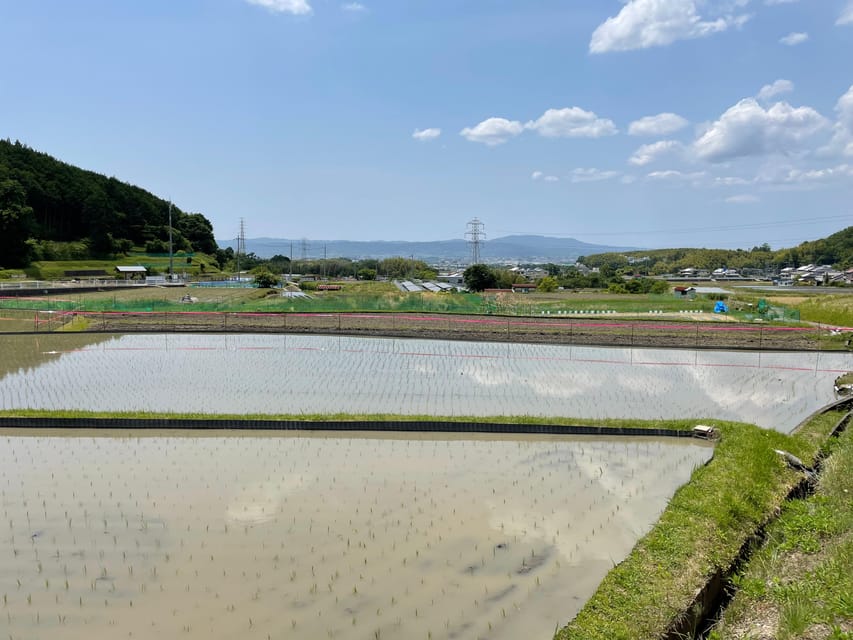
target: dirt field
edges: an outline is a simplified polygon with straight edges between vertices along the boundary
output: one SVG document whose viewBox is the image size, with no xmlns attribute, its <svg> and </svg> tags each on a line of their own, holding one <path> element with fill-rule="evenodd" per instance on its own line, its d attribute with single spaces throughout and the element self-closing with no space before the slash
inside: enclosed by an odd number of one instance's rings
<svg viewBox="0 0 853 640">
<path fill-rule="evenodd" d="M 158 312 L 78 313 L 73 326 L 84 331 L 117 333 L 138 332 L 227 332 L 306 333 L 342 335 L 400 337 L 486 341 L 592 345 L 736 349 L 806 350 L 823 349 L 844 349 L 851 336 L 834 335 L 816 328 L 787 327 L 731 322 L 701 322 L 670 319 L 662 316 L 652 321 L 630 320 L 613 316 L 595 319 L 443 315 L 439 314 L 359 313 L 346 314 Z"/>
</svg>

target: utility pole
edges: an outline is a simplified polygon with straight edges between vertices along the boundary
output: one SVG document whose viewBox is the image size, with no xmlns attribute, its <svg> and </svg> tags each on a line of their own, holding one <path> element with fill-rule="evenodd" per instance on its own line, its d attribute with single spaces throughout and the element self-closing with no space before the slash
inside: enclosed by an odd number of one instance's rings
<svg viewBox="0 0 853 640">
<path fill-rule="evenodd" d="M 169 228 L 169 281 L 172 282 L 174 278 L 173 273 L 173 242 L 172 219 L 172 204 L 169 200 L 168 218 Z"/>
<path fill-rule="evenodd" d="M 237 279 L 240 283 L 240 255 L 245 253 L 245 220 L 241 216 L 240 221 L 240 231 L 237 240 L 236 260 L 237 272 Z"/>
<path fill-rule="evenodd" d="M 486 239 L 486 235 L 484 231 L 484 224 L 476 217 L 467 223 L 468 231 L 464 234 L 471 248 L 471 264 L 480 264 L 481 258 L 480 251 L 482 242 Z"/>
</svg>

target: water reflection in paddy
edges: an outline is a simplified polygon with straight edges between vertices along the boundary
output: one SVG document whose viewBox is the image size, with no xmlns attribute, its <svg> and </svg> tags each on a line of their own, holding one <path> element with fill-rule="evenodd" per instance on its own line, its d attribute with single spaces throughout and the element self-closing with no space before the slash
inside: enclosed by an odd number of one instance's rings
<svg viewBox="0 0 853 640">
<path fill-rule="evenodd" d="M 25 408 L 206 413 L 387 413 L 447 415 L 528 415 L 588 418 L 711 418 L 740 420 L 786 431 L 833 398 L 832 381 L 841 372 L 853 368 L 853 356 L 846 353 L 771 353 L 609 348 L 313 336 L 249 335 L 165 335 L 115 336 L 87 346 L 66 342 L 64 336 L 1 336 L 0 409 Z"/>
<path fill-rule="evenodd" d="M 619 562 L 657 518 L 676 487 L 687 481 L 692 470 L 710 457 L 711 447 L 676 440 L 476 437 L 319 437 L 254 434 L 155 434 L 137 438 L 118 433 L 6 432 L 0 432 L 1 547 L 0 590 L 5 595 L 4 630 L 13 637 L 63 638 L 163 637 L 214 638 L 546 638 L 576 613 L 615 561 Z"/>
</svg>

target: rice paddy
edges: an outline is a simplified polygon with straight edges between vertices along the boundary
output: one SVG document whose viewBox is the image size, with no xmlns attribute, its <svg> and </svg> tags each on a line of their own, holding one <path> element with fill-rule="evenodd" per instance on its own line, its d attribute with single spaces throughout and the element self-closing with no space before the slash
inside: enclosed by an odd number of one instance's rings
<svg viewBox="0 0 853 640">
<path fill-rule="evenodd" d="M 675 489 L 712 455 L 710 445 L 648 439 L 373 437 L 235 435 L 153 434 L 142 438 L 107 432 L 80 434 L 8 431 L 0 434 L 0 589 L 4 638 L 184 637 L 189 638 L 546 638 L 576 613 L 614 563 L 620 562 L 658 517 Z"/>
<path fill-rule="evenodd" d="M 603 579 L 658 519 L 672 495 L 713 454 L 710 445 L 680 440 L 517 436 L 323 434 L 240 432 L 83 432 L 0 430 L 0 619 L 10 639 L 132 637 L 349 639 L 412 638 L 546 638 L 574 617 Z M 574 416 L 578 418 L 705 418 L 746 420 L 786 432 L 833 397 L 832 381 L 853 367 L 850 354 L 639 349 L 292 335 L 25 335 L 0 337 L 0 409 L 213 414 L 387 414 L 451 416 Z"/>
<path fill-rule="evenodd" d="M 749 422 L 787 432 L 818 408 L 833 400 L 833 380 L 853 367 L 853 354 L 829 352 L 793 353 L 622 348 L 294 335 L 263 335 L 164 334 L 88 337 L 56 335 L 0 337 L 0 374 L 0 410 L 27 409 L 214 414 L 394 414 L 448 416 L 571 416 L 580 419 L 652 419 L 711 418 Z"/>
</svg>

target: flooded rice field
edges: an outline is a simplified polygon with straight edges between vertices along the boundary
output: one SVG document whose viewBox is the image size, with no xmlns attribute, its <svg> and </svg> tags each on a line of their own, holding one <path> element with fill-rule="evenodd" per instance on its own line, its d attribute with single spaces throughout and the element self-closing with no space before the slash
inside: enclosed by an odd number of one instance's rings
<svg viewBox="0 0 853 640">
<path fill-rule="evenodd" d="M 31 408 L 69 410 L 252 414 L 377 413 L 482 416 L 504 415 L 565 416 L 581 419 L 610 418 L 683 418 L 740 420 L 788 432 L 815 410 L 833 400 L 833 379 L 853 367 L 853 355 L 846 353 L 796 353 L 619 348 L 291 335 L 163 335 L 61 336 L 0 336 L 0 409 Z"/>
<path fill-rule="evenodd" d="M 366 435 L 185 433 L 147 434 L 143 437 L 105 431 L 86 433 L 0 431 L 0 588 L 4 639 L 192 638 L 303 639 L 459 638 L 544 639 L 574 616 L 613 564 L 620 561 L 655 521 L 673 493 L 713 452 L 709 446 L 681 440 L 414 436 L 399 439 Z"/>
</svg>

